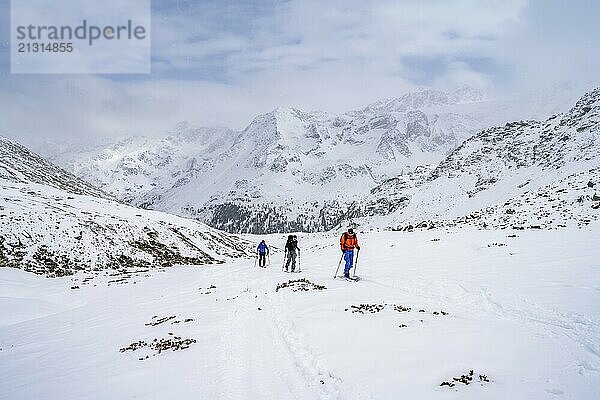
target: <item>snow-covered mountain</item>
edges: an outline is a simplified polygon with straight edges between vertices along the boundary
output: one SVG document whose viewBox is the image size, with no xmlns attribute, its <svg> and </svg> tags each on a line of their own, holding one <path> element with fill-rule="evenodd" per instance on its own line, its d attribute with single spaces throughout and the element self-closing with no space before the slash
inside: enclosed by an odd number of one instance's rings
<svg viewBox="0 0 600 400">
<path fill-rule="evenodd" d="M 257 118 L 246 130 L 198 129 L 183 125 L 166 140 L 133 138 L 113 146 L 74 152 L 72 168 L 124 201 L 181 207 L 196 197 L 205 201 L 204 208 L 181 208 L 201 218 L 211 218 L 232 230 L 320 229 L 348 217 L 362 228 L 387 226 L 404 232 L 376 232 L 359 228 L 361 249 L 351 273 L 361 278 L 354 281 L 332 277 L 340 256 L 338 230 L 299 235 L 302 257 L 298 256 L 299 274 L 285 274 L 280 270 L 286 234 L 260 235 L 272 247 L 266 268 L 258 268 L 247 256 L 248 241 L 193 220 L 127 205 L 11 141 L 0 140 L 0 399 L 17 399 L 210 398 L 385 399 L 447 399 L 566 398 L 595 400 L 600 390 L 600 273 L 598 239 L 600 208 L 600 88 L 582 97 L 569 112 L 540 121 L 526 120 L 484 129 L 445 152 L 452 139 L 430 142 L 422 131 L 390 143 L 394 158 L 377 151 L 388 128 L 375 128 L 363 115 L 388 111 L 396 129 L 408 132 L 408 108 L 422 104 L 418 96 L 372 105 L 373 110 L 338 116 L 281 109 Z M 446 104 L 448 96 L 435 96 L 437 107 L 490 107 L 487 102 Z M 326 201 L 337 202 L 329 215 L 323 211 Z M 18 269 L 57 278 L 50 280 Z M 305 135 L 314 123 L 314 138 Z M 191 268 L 210 263 L 219 267 Z M 303 218 L 289 219 L 293 211 Z"/>
<path fill-rule="evenodd" d="M 396 227 L 424 220 L 450 219 L 518 197 L 526 191 L 538 189 L 578 172 L 598 166 L 595 159 L 597 119 L 587 108 L 594 108 L 597 91 L 584 96 L 570 112 L 552 117 L 545 121 L 525 120 L 505 124 L 517 115 L 538 115 L 542 109 L 555 109 L 553 98 L 539 100 L 518 114 L 519 105 L 504 101 L 489 100 L 475 90 L 463 88 L 453 92 L 422 90 L 371 104 L 363 109 L 338 115 L 281 108 L 255 118 L 244 130 L 239 132 L 224 128 L 195 128 L 182 122 L 166 139 L 132 137 L 117 143 L 52 155 L 52 160 L 119 199 L 137 206 L 192 217 L 224 231 L 253 233 L 327 230 L 361 217 L 392 216 L 374 220 L 376 224 Z"/>
<path fill-rule="evenodd" d="M 600 167 L 575 173 L 550 184 L 534 190 L 528 191 L 503 203 L 481 209 L 460 217 L 443 221 L 421 221 L 421 226 L 426 228 L 435 227 L 450 227 L 462 225 L 470 225 L 485 229 L 489 228 L 512 229 L 520 230 L 527 229 L 551 229 L 571 227 L 582 228 L 587 226 L 600 219 Z"/>
<path fill-rule="evenodd" d="M 375 209 L 380 214 L 392 213 L 386 222 L 393 226 L 434 226 L 433 221 L 475 222 L 479 226 L 492 225 L 497 227 L 518 226 L 534 226 L 557 227 L 573 223 L 581 226 L 597 218 L 598 201 L 597 186 L 600 161 L 600 89 L 595 89 L 583 96 L 570 111 L 559 115 L 554 115 L 544 121 L 520 121 L 486 129 L 468 139 L 430 171 L 418 170 L 387 181 L 373 189 L 367 200 L 352 210 L 354 217 L 372 215 Z"/>
<path fill-rule="evenodd" d="M 468 87 L 449 93 L 431 90 L 422 90 L 397 98 L 378 102 L 359 110 L 337 115 L 321 112 L 306 112 L 289 108 L 280 108 L 256 117 L 241 133 L 222 128 L 194 128 L 182 123 L 168 137 L 161 139 L 133 137 L 107 147 L 103 146 L 90 150 L 52 155 L 52 159 L 72 172 L 120 199 L 135 205 L 194 217 L 212 226 L 234 232 L 314 231 L 330 229 L 344 219 L 348 206 L 366 195 L 372 187 L 404 170 L 409 171 L 419 165 L 437 163 L 464 140 L 487 126 L 498 117 L 482 94 Z"/>
<path fill-rule="evenodd" d="M 131 271 L 152 267 L 166 267 L 177 264 L 201 265 L 224 262 L 227 258 L 244 256 L 248 242 L 237 237 L 218 231 L 198 222 L 160 212 L 139 209 L 119 203 L 97 189 L 46 161 L 23 147 L 9 140 L 0 138 L 0 189 L 2 193 L 0 200 L 0 267 L 11 267 L 49 276 L 60 276 L 72 274 L 79 270 L 97 271 L 105 269 Z"/>
</svg>

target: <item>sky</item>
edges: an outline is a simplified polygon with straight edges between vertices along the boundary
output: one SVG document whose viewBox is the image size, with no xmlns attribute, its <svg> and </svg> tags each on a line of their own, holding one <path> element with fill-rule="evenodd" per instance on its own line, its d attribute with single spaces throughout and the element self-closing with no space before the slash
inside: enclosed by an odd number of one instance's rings
<svg viewBox="0 0 600 400">
<path fill-rule="evenodd" d="M 258 114 L 280 107 L 342 112 L 363 107 L 376 100 L 398 96 L 421 87 L 449 90 L 465 85 L 479 88 L 490 96 L 500 96 L 557 85 L 562 82 L 599 82 L 600 66 L 600 32 L 596 20 L 600 12 L 600 2 L 589 0 L 558 1 L 550 0 L 422 0 L 406 1 L 331 0 L 323 1 L 301 0 L 276 1 L 272 0 L 164 0 L 152 2 L 152 62 L 150 74 L 130 75 L 18 75 L 10 73 L 10 1 L 0 0 L 0 135 L 16 138 L 57 138 L 71 140 L 138 134 L 163 135 L 182 120 L 201 126 L 225 126 L 241 130 Z"/>
</svg>

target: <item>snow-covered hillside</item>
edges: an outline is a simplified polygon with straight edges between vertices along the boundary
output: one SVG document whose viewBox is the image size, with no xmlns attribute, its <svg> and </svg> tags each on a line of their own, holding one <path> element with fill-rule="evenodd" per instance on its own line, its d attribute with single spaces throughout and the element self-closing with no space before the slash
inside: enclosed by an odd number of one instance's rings
<svg viewBox="0 0 600 400">
<path fill-rule="evenodd" d="M 14 141 L 0 137 L 0 179 L 16 183 L 37 183 L 50 186 L 76 194 L 88 195 L 105 198 L 111 198 L 110 196 L 79 178 L 58 167 Z"/>
<path fill-rule="evenodd" d="M 503 229 L 554 229 L 570 227 L 582 228 L 600 219 L 600 167 L 572 174 L 551 184 L 524 193 L 517 197 L 513 197 L 502 203 L 476 210 L 460 217 L 431 220 L 419 220 L 413 224 L 408 224 L 395 228 L 403 230 L 444 228 L 465 225 L 475 226 L 482 229 L 498 228 Z"/>
<path fill-rule="evenodd" d="M 112 283 L 122 277 L 84 274 L 50 280 L 8 268 L 0 268 L 0 400 L 180 399 L 418 399 L 505 400 L 510 398 L 533 400 L 563 399 L 596 400 L 600 389 L 600 252 L 597 241 L 599 224 L 595 223 L 584 228 L 555 231 L 461 231 L 389 232 L 359 234 L 361 253 L 357 272 L 363 279 L 357 283 L 333 278 L 339 254 L 336 234 L 300 234 L 302 274 L 281 273 L 281 252 L 273 252 L 268 269 L 254 268 L 251 260 L 201 268 L 175 267 Z M 266 237 L 268 244 L 282 246 L 284 237 Z"/>
<path fill-rule="evenodd" d="M 487 129 L 468 139 L 431 170 L 421 169 L 387 181 L 376 187 L 362 205 L 353 209 L 353 217 L 374 215 L 371 210 L 391 211 L 391 216 L 378 219 L 377 223 L 402 228 L 420 225 L 431 227 L 433 221 L 473 222 L 480 226 L 496 227 L 527 226 L 559 227 L 572 224 L 581 225 L 598 217 L 598 168 L 600 164 L 600 89 L 595 89 L 581 98 L 569 112 L 552 116 L 544 121 L 519 121 Z M 372 224 L 374 219 L 362 218 L 365 223 Z"/>
<path fill-rule="evenodd" d="M 306 112 L 283 107 L 256 117 L 241 133 L 219 128 L 193 128 L 183 123 L 165 139 L 153 139 L 134 137 L 107 147 L 102 145 L 96 149 L 52 155 L 52 159 L 72 172 L 125 201 L 140 206 L 194 217 L 213 226 L 233 232 L 310 231 L 329 229 L 337 225 L 343 219 L 348 206 L 368 193 L 372 187 L 404 170 L 409 171 L 419 165 L 437 163 L 464 140 L 497 120 L 498 114 L 478 91 L 465 88 L 451 93 L 423 90 L 372 104 L 363 109 L 338 115 L 321 112 Z"/>
<path fill-rule="evenodd" d="M 198 222 L 160 212 L 144 210 L 118 203 L 91 186 L 54 166 L 24 148 L 3 138 L 0 142 L 3 157 L 0 161 L 0 247 L 0 267 L 12 267 L 52 277 L 72 274 L 80 270 L 97 271 L 106 269 L 133 272 L 152 267 L 167 267 L 177 264 L 198 265 L 224 262 L 228 258 L 246 256 L 247 242 L 237 237 L 218 231 Z"/>
</svg>

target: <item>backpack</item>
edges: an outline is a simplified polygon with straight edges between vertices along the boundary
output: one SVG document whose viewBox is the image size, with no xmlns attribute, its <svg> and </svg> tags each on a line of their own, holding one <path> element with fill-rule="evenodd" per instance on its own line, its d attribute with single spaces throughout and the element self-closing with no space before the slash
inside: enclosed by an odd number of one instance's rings
<svg viewBox="0 0 600 400">
<path fill-rule="evenodd" d="M 340 240 L 340 244 L 343 250 L 347 247 L 351 248 L 352 249 L 357 246 L 357 239 L 356 234 L 352 235 L 353 236 L 350 235 L 346 232 L 344 232 L 341 237 Z M 346 246 L 349 241 L 351 245 Z"/>
</svg>

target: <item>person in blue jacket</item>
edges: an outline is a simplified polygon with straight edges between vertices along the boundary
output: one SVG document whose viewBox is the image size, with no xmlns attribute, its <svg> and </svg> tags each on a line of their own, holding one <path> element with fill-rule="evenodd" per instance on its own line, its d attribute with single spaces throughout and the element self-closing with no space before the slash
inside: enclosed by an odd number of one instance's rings
<svg viewBox="0 0 600 400">
<path fill-rule="evenodd" d="M 259 260 L 259 266 L 265 268 L 266 266 L 266 258 L 269 254 L 269 249 L 264 240 L 262 240 L 258 246 L 257 249 Z"/>
</svg>

